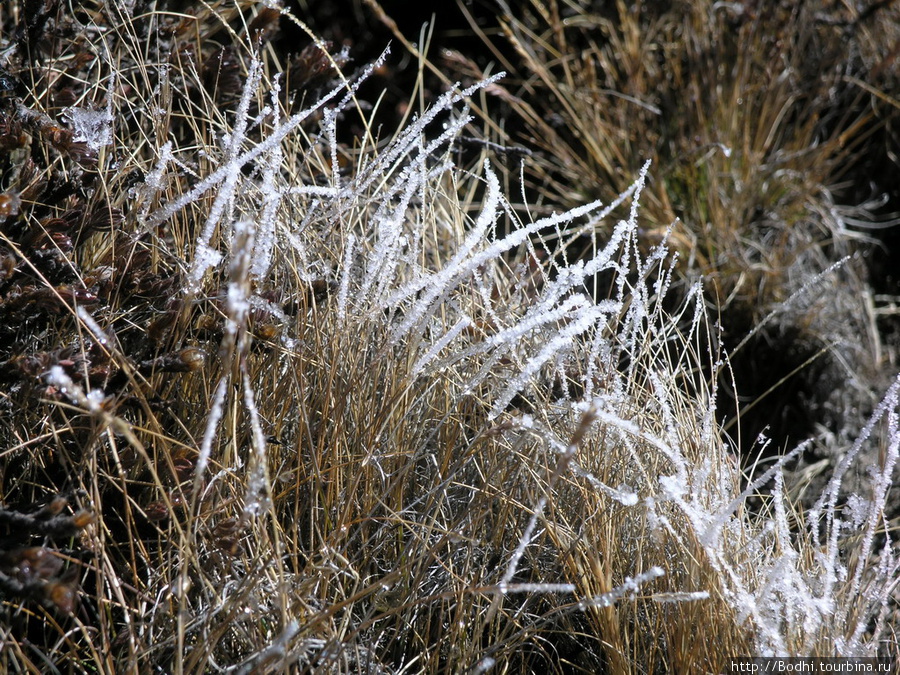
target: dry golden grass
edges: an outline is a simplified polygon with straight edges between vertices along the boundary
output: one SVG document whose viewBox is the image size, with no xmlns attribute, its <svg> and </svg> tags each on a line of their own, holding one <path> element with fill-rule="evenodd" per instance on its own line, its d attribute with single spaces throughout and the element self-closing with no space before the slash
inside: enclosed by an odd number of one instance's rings
<svg viewBox="0 0 900 675">
<path fill-rule="evenodd" d="M 3 333 L 0 486 L 5 505 L 0 584 L 0 668 L 8 672 L 194 673 L 359 672 L 721 672 L 728 658 L 770 650 L 785 654 L 884 654 L 890 623 L 876 623 L 898 575 L 890 548 L 875 554 L 865 528 L 881 527 L 887 485 L 872 487 L 872 506 L 847 534 L 831 522 L 836 507 L 824 499 L 822 528 L 784 510 L 778 475 L 767 507 L 751 513 L 740 490 L 739 468 L 714 419 L 715 381 L 723 365 L 697 289 L 676 315 L 662 308 L 666 289 L 647 280 L 672 278 L 662 250 L 637 252 L 637 200 L 659 200 L 635 173 L 619 191 L 633 209 L 608 242 L 598 237 L 597 204 L 547 222 L 522 222 L 499 194 L 486 152 L 473 167 L 454 167 L 447 147 L 461 130 L 422 120 L 384 140 L 371 134 L 338 144 L 337 106 L 369 129 L 367 108 L 350 95 L 357 78 L 334 68 L 342 57 L 312 48 L 287 64 L 272 44 L 277 16 L 257 2 L 220 0 L 191 11 L 128 12 L 114 3 L 85 3 L 74 17 L 61 5 L 51 17 L 13 3 L 0 9 L 0 26 L 26 26 L 4 68 L 18 82 L 2 101 L 3 197 L 16 202 L 1 224 Z M 619 294 L 600 307 L 580 291 L 579 264 L 541 263 L 527 228 L 545 239 L 589 231 Z M 78 139 L 62 120 L 67 108 L 113 110 L 110 142 Z M 891 426 L 876 476 L 890 476 L 900 436 Z M 451 113 L 467 96 L 457 93 L 432 105 Z M 509 238 L 491 231 L 503 213 L 513 225 Z M 888 419 L 897 406 L 896 385 L 879 414 Z M 821 597 L 841 609 L 830 614 L 805 599 Z M 823 579 L 840 568 L 848 574 L 826 589 Z M 59 494 L 67 495 L 34 514 L 28 510 Z M 444 132 L 444 143 L 420 150 Z"/>
<path fill-rule="evenodd" d="M 876 325 L 880 302 L 868 287 L 869 261 L 883 228 L 895 222 L 897 213 L 885 213 L 881 199 L 894 191 L 898 116 L 896 51 L 898 18 L 897 3 L 875 3 L 858 11 L 845 3 L 595 3 L 579 0 L 501 3 L 497 24 L 471 21 L 512 73 L 497 88 L 511 112 L 503 127 L 491 124 L 501 143 L 521 143 L 537 151 L 525 170 L 534 199 L 546 200 L 546 208 L 569 207 L 597 197 L 609 199 L 629 185 L 634 171 L 649 159 L 655 167 L 642 202 L 644 244 L 650 247 L 666 235 L 685 277 L 705 276 L 708 301 L 721 310 L 725 342 L 732 351 L 752 328 L 759 333 L 747 347 L 730 354 L 744 383 L 742 392 L 762 415 L 744 404 L 747 431 L 740 436 L 747 447 L 767 424 L 781 434 L 818 434 L 817 423 L 845 442 L 859 431 L 857 410 L 870 408 L 887 383 L 880 374 L 897 370 L 896 345 L 882 341 L 889 324 Z M 450 77 L 478 77 L 481 70 L 473 60 L 458 52 L 439 61 Z M 808 278 L 829 270 L 827 291 L 801 291 Z M 756 366 L 755 349 L 767 361 L 784 362 L 776 375 Z M 798 411 L 791 390 L 802 389 L 808 411 Z M 771 419 L 784 407 L 795 421 Z M 584 239 L 572 244 L 576 251 L 589 245 Z"/>
</svg>

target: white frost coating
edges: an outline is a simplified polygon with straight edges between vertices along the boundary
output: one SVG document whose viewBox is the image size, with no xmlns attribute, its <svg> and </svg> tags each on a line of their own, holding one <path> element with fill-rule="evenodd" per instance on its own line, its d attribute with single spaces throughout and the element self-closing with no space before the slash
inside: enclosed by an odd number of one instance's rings
<svg viewBox="0 0 900 675">
<path fill-rule="evenodd" d="M 496 664 L 496 660 L 491 657 L 487 656 L 483 658 L 474 666 L 473 671 L 476 675 L 479 675 L 488 671 L 493 668 Z"/>
<path fill-rule="evenodd" d="M 594 307 L 590 307 L 580 316 L 562 329 L 550 340 L 546 344 L 537 355 L 530 359 L 518 375 L 514 378 L 495 402 L 489 414 L 490 419 L 496 418 L 522 389 L 525 385 L 554 354 L 563 349 L 570 346 L 576 337 L 589 329 L 605 313 L 598 311 Z"/>
<path fill-rule="evenodd" d="M 578 609 L 585 610 L 595 607 L 603 608 L 611 606 L 621 598 L 636 593 L 642 585 L 657 578 L 664 576 L 665 572 L 659 566 L 655 566 L 646 572 L 633 577 L 627 577 L 621 585 L 606 593 L 586 599 L 578 603 Z"/>
<path fill-rule="evenodd" d="M 106 397 L 103 391 L 99 389 L 90 389 L 87 394 L 86 397 L 88 405 L 88 409 L 94 412 L 101 410 L 102 404 Z"/>
<path fill-rule="evenodd" d="M 191 203 L 197 201 L 200 197 L 214 186 L 227 181 L 236 182 L 243 167 L 252 162 L 278 144 L 301 125 L 306 119 L 343 91 L 344 85 L 336 87 L 326 94 L 311 107 L 296 114 L 257 145 L 242 154 L 237 154 L 231 159 L 201 181 L 192 189 L 175 200 L 151 214 L 147 219 L 144 229 L 148 231 L 157 226 Z M 351 86 L 351 93 L 344 97 L 348 101 L 364 77 Z M 380 59 L 367 69 L 368 73 L 380 64 L 386 56 L 386 51 Z M 250 94 L 252 82 L 249 78 L 244 90 Z M 231 147 L 236 149 L 239 145 L 234 142 L 234 134 L 232 134 Z M 255 58 L 251 65 L 251 75 L 253 72 L 253 63 L 260 64 Z"/>
<path fill-rule="evenodd" d="M 426 352 L 416 363 L 412 369 L 412 377 L 420 375 L 425 368 L 437 355 L 442 350 L 465 329 L 472 325 L 472 321 L 469 317 L 464 315 L 457 323 L 429 348 Z"/>
<path fill-rule="evenodd" d="M 574 584 L 568 583 L 512 583 L 510 584 L 499 584 L 496 590 L 504 594 L 525 593 L 574 593 L 578 587 Z"/>
<path fill-rule="evenodd" d="M 360 302 L 378 303 L 384 307 L 391 307 L 391 299 L 384 300 L 395 277 L 395 271 L 400 253 L 407 248 L 408 240 L 401 238 L 401 225 L 408 217 L 410 201 L 417 191 L 422 188 L 433 175 L 427 168 L 427 164 L 440 147 L 458 135 L 468 118 L 461 118 L 454 121 L 449 128 L 426 146 L 411 160 L 409 165 L 402 168 L 393 184 L 382 192 L 379 208 L 371 219 L 375 227 L 377 242 L 367 261 L 366 272 L 357 295 Z M 491 222 L 484 222 L 481 216 L 462 246 L 446 267 L 451 267 L 470 250 L 467 246 L 473 246 L 483 238 L 485 229 Z M 396 205 L 391 204 L 393 195 L 398 195 Z M 489 172 L 488 179 L 490 193 L 492 176 Z M 447 169 L 446 164 L 438 168 L 442 172 Z M 375 284 L 375 293 L 369 291 Z M 409 325 L 415 323 L 416 316 Z M 498 182 L 495 187 L 499 190 Z"/>
<path fill-rule="evenodd" d="M 628 485 L 621 485 L 617 489 L 607 485 L 573 461 L 571 465 L 571 470 L 575 475 L 585 479 L 596 489 L 602 492 L 612 499 L 618 502 L 624 506 L 633 506 L 637 504 L 639 500 L 638 496 Z"/>
<path fill-rule="evenodd" d="M 244 165 L 236 160 L 244 142 L 248 124 L 248 109 L 262 76 L 262 64 L 255 56 L 251 62 L 247 79 L 237 110 L 235 125 L 231 133 L 227 135 L 223 168 L 227 169 L 222 178 L 222 183 L 217 193 L 196 244 L 197 254 L 193 262 L 188 280 L 187 293 L 191 295 L 199 293 L 202 280 L 207 270 L 218 263 L 218 259 L 211 255 L 210 241 L 216 228 L 222 220 L 225 214 L 233 209 L 237 188 L 241 180 L 241 170 Z M 267 153 L 271 148 L 262 142 L 257 148 L 264 148 L 259 154 Z M 195 192 L 196 188 L 188 194 Z"/>
<path fill-rule="evenodd" d="M 309 196 L 332 199 L 339 195 L 339 189 L 332 187 L 311 185 L 295 186 L 288 189 L 286 194 Z"/>
<path fill-rule="evenodd" d="M 354 234 L 350 233 L 346 240 L 338 293 L 337 306 L 337 313 L 339 320 L 343 322 L 346 318 L 350 278 L 351 271 L 356 242 L 356 238 Z"/>
<path fill-rule="evenodd" d="M 486 339 L 483 345 L 484 348 L 503 345 L 512 346 L 525 335 L 545 326 L 559 321 L 576 313 L 591 304 L 586 296 L 579 294 L 575 294 L 551 309 L 543 308 L 527 312 L 525 316 L 512 327 L 497 332 Z M 610 314 L 617 310 L 619 303 L 603 303 L 603 308 Z"/>
<path fill-rule="evenodd" d="M 282 201 L 282 196 L 277 186 L 277 178 L 283 159 L 283 152 L 280 145 L 276 145 L 265 157 L 262 184 L 262 194 L 263 206 L 256 228 L 254 247 L 251 266 L 251 275 L 258 280 L 263 280 L 268 273 L 272 263 L 272 255 L 275 248 L 278 222 L 277 213 Z"/>
<path fill-rule="evenodd" d="M 97 110 L 75 106 L 64 109 L 63 114 L 73 127 L 74 141 L 83 142 L 92 150 L 96 152 L 102 148 L 112 144 L 114 138 L 113 129 L 114 116 L 113 111 L 113 99 L 112 92 L 115 87 L 115 71 L 110 76 L 110 84 L 108 90 L 105 110 Z"/>
<path fill-rule="evenodd" d="M 250 475 L 246 490 L 244 502 L 244 512 L 249 516 L 256 516 L 269 509 L 271 505 L 265 436 L 264 436 L 249 375 L 245 370 L 243 377 L 244 400 L 246 409 L 249 413 L 251 425 L 251 439 L 252 453 L 250 463 Z"/>
<path fill-rule="evenodd" d="M 457 83 L 448 89 L 421 117 L 413 116 L 408 127 L 401 133 L 385 152 L 378 155 L 362 174 L 363 179 L 346 188 L 347 194 L 362 194 L 377 181 L 381 181 L 392 166 L 399 162 L 417 146 L 417 140 L 428 124 L 444 111 L 451 109 L 453 105 L 469 97 L 476 92 L 489 86 L 505 76 L 504 71 L 460 91 Z"/>
<path fill-rule="evenodd" d="M 541 518 L 548 501 L 546 497 L 541 497 L 538 501 L 517 546 L 510 559 L 507 569 L 500 582 L 500 587 L 508 587 L 509 583 L 515 575 L 518 569 L 518 565 L 526 549 L 532 540 L 537 521 Z"/>
<path fill-rule="evenodd" d="M 164 172 L 167 164 L 173 159 L 173 146 L 172 141 L 167 141 L 159 148 L 159 156 L 153 170 L 146 175 L 144 182 L 145 187 L 152 191 L 158 192 L 164 189 L 162 178 Z"/>
<path fill-rule="evenodd" d="M 428 302 L 420 300 L 416 306 L 428 305 L 445 290 L 444 286 L 452 283 L 455 287 L 466 276 L 479 267 L 498 258 L 506 252 L 524 244 L 531 235 L 549 227 L 574 220 L 601 207 L 600 200 L 564 213 L 543 218 L 515 231 L 502 239 L 491 244 L 464 261 L 460 260 L 456 268 L 451 264 L 431 277 L 425 277 L 406 285 L 394 293 L 387 301 L 388 305 L 395 304 L 429 286 L 433 287 L 427 291 Z M 479 220 L 484 217 L 484 223 L 493 222 L 500 197 L 497 193 L 493 195 L 489 192 Z M 494 203 L 486 201 L 491 195 L 495 199 Z"/>
<path fill-rule="evenodd" d="M 195 467 L 195 486 L 199 484 L 209 463 L 212 452 L 212 447 L 218 431 L 218 425 L 223 413 L 223 405 L 227 389 L 227 378 L 223 377 L 218 382 L 204 431 Z"/>
<path fill-rule="evenodd" d="M 282 309 L 279 305 L 269 301 L 257 295 L 254 295 L 249 298 L 250 307 L 254 309 L 260 309 L 265 311 L 282 321 L 286 321 L 287 317 Z"/>
<path fill-rule="evenodd" d="M 206 243 L 198 245 L 195 251 L 194 262 L 189 278 L 189 289 L 194 293 L 199 292 L 202 280 L 208 270 L 213 268 L 219 264 L 223 257 L 221 253 L 211 248 Z"/>
<path fill-rule="evenodd" d="M 82 305 L 78 305 L 76 308 L 77 315 L 94 336 L 98 343 L 105 346 L 107 345 L 109 340 L 106 334 L 95 321 L 91 315 Z"/>
<path fill-rule="evenodd" d="M 65 396 L 83 408 L 93 413 L 102 412 L 102 406 L 105 396 L 102 390 L 92 390 L 86 395 L 81 387 L 73 382 L 72 380 L 60 365 L 53 365 L 45 376 L 48 382 L 57 388 L 61 394 Z"/>
<path fill-rule="evenodd" d="M 707 591 L 696 591 L 694 592 L 669 592 L 655 593 L 650 597 L 654 602 L 661 603 L 672 603 L 691 602 L 709 599 L 711 594 Z"/>
<path fill-rule="evenodd" d="M 113 133 L 112 129 L 113 117 L 107 110 L 92 110 L 87 108 L 72 107 L 65 109 L 64 114 L 71 124 L 74 132 L 74 141 L 83 142 L 94 152 L 113 143 Z"/>
<path fill-rule="evenodd" d="M 659 476 L 659 482 L 662 494 L 669 500 L 677 500 L 689 493 L 689 488 L 685 483 L 683 476 L 673 475 L 669 476 Z"/>
</svg>

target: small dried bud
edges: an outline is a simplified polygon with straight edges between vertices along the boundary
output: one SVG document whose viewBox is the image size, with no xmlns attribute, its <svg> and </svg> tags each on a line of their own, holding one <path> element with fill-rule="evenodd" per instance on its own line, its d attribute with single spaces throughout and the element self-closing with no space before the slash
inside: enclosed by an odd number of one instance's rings
<svg viewBox="0 0 900 675">
<path fill-rule="evenodd" d="M 65 507 L 68 503 L 68 500 L 62 496 L 56 496 L 39 510 L 34 516 L 38 518 L 47 518 L 58 515 Z"/>
<path fill-rule="evenodd" d="M 201 349 L 193 347 L 187 347 L 177 352 L 173 352 L 150 360 L 139 363 L 139 371 L 146 375 L 154 371 L 163 372 L 195 372 L 201 370 L 206 364 L 206 353 Z"/>
<path fill-rule="evenodd" d="M 204 350 L 193 347 L 189 347 L 181 350 L 178 355 L 181 362 L 187 371 L 194 372 L 198 371 L 204 368 L 206 363 L 206 354 Z"/>
<path fill-rule="evenodd" d="M 227 518 L 217 523 L 211 533 L 216 546 L 228 555 L 235 556 L 241 552 L 241 546 L 240 542 L 241 534 L 241 526 L 238 520 L 234 518 Z"/>
<path fill-rule="evenodd" d="M 215 540 L 216 546 L 229 555 L 233 557 L 238 555 L 241 551 L 241 546 L 238 539 L 231 537 L 222 537 Z"/>
<path fill-rule="evenodd" d="M 152 321 L 147 330 L 148 336 L 155 342 L 161 342 L 169 333 L 174 325 L 179 313 L 178 309 L 165 311 Z"/>
<path fill-rule="evenodd" d="M 194 472 L 195 466 L 194 462 L 184 456 L 173 460 L 173 467 L 176 480 L 180 483 L 190 480 L 192 477 Z"/>
<path fill-rule="evenodd" d="M 187 509 L 189 505 L 188 498 L 181 489 L 176 488 L 170 491 L 169 496 L 173 509 L 181 511 Z"/>
<path fill-rule="evenodd" d="M 94 521 L 94 517 L 92 513 L 82 509 L 73 515 L 71 521 L 73 526 L 79 529 L 83 529 L 89 525 Z"/>
<path fill-rule="evenodd" d="M 206 335 L 213 335 L 220 334 L 222 330 L 221 323 L 221 319 L 214 314 L 208 313 L 200 316 L 195 322 L 194 328 L 200 333 Z"/>
<path fill-rule="evenodd" d="M 61 611 L 67 614 L 71 614 L 74 612 L 77 596 L 77 591 L 71 584 L 60 582 L 48 582 L 44 587 L 46 598 Z"/>
<path fill-rule="evenodd" d="M 16 266 L 16 260 L 14 256 L 10 254 L 0 254 L 0 281 L 4 281 L 10 278 L 14 274 Z"/>
<path fill-rule="evenodd" d="M 267 323 L 256 327 L 255 332 L 257 337 L 262 340 L 272 340 L 278 335 L 278 328 L 275 324 Z"/>
<path fill-rule="evenodd" d="M 62 568 L 63 562 L 51 549 L 37 546 L 20 549 L 9 554 L 7 558 L 15 571 L 15 575 L 20 581 L 27 582 L 42 579 L 49 579 L 58 575 Z"/>
<path fill-rule="evenodd" d="M 21 203 L 19 195 L 13 192 L 0 193 L 0 217 L 6 217 L 13 216 L 18 214 Z"/>
<path fill-rule="evenodd" d="M 148 520 L 155 522 L 165 520 L 169 518 L 169 510 L 165 503 L 158 500 L 147 505 L 144 509 L 145 514 Z"/>
</svg>

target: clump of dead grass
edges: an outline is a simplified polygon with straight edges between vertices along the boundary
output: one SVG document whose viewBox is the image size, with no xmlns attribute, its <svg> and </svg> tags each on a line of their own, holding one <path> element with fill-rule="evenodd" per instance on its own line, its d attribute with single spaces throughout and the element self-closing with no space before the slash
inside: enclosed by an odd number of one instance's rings
<svg viewBox="0 0 900 675">
<path fill-rule="evenodd" d="M 484 672 L 495 666 L 517 672 L 720 670 L 728 656 L 753 653 L 874 655 L 889 627 L 883 619 L 898 568 L 889 547 L 873 553 L 898 442 L 896 385 L 872 421 L 890 425 L 872 500 L 855 506 L 852 527 L 835 518 L 842 473 L 812 519 L 792 528 L 775 469 L 741 494 L 740 474 L 714 420 L 715 372 L 724 367 L 697 286 L 677 317 L 662 306 L 674 274 L 664 246 L 641 252 L 637 234 L 649 168 L 635 174 L 609 207 L 597 202 L 523 223 L 512 209 L 486 156 L 470 172 L 454 165 L 451 148 L 466 123 L 465 100 L 485 85 L 451 89 L 389 140 L 371 134 L 342 145 L 337 132 L 345 117 L 367 115 L 354 98 L 365 71 L 343 74 L 324 43 L 304 53 L 326 86 L 279 79 L 285 65 L 268 48 L 278 18 L 256 2 L 218 2 L 192 14 L 85 6 L 79 15 L 15 9 L 1 19 L 23 30 L 5 67 L 20 82 L 4 106 L 5 124 L 29 129 L 33 140 L 13 134 L 5 194 L 22 205 L 3 220 L 3 307 L 9 346 L 2 356 L 5 393 L 3 500 L 23 509 L 61 491 L 94 515 L 44 546 L 79 583 L 79 604 L 42 603 L 5 585 L 3 661 L 8 671 L 123 672 Z M 542 265 L 533 238 L 593 236 L 593 258 Z M 751 515 L 742 503 L 774 479 L 771 511 Z M 610 275 L 613 294 L 597 303 L 584 289 L 596 273 Z M 41 529 L 3 549 L 14 564 Z M 605 239 L 598 232 L 619 204 L 628 212 Z M 16 564 L 0 572 L 43 583 L 40 573 Z M 66 98 L 74 132 L 54 96 Z M 496 225 L 504 216 L 514 225 L 507 234 Z M 856 532 L 863 545 L 844 549 Z"/>
<path fill-rule="evenodd" d="M 896 5 L 880 2 L 858 12 L 842 4 L 792 3 L 601 3 L 555 2 L 499 3 L 499 27 L 473 24 L 511 71 L 500 95 L 512 112 L 504 125 L 492 125 L 490 132 L 538 150 L 527 171 L 533 201 L 568 207 L 599 196 L 608 199 L 625 188 L 634 169 L 650 158 L 656 168 L 643 200 L 645 246 L 667 236 L 687 279 L 703 274 L 710 302 L 723 310 L 724 337 L 744 386 L 729 406 L 744 409 L 743 444 L 746 448 L 767 425 L 777 435 L 819 434 L 828 457 L 859 432 L 857 410 L 870 409 L 886 382 L 880 375 L 897 357 L 881 339 L 876 298 L 867 282 L 866 252 L 878 243 L 878 230 L 896 221 L 885 201 L 894 188 L 886 177 L 899 107 L 890 93 L 896 89 Z M 440 67 L 463 78 L 482 72 L 474 61 L 457 52 L 441 59 Z M 786 304 L 812 277 L 830 269 L 828 289 Z M 584 239 L 570 243 L 570 256 L 591 245 Z M 733 350 L 752 329 L 757 334 L 745 349 Z M 737 402 L 747 396 L 756 409 Z"/>
</svg>

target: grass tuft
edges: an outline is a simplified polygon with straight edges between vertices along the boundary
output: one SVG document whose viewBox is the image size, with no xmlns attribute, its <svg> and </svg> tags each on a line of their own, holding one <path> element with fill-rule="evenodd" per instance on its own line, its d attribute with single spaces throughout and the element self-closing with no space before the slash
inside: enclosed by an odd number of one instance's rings
<svg viewBox="0 0 900 675">
<path fill-rule="evenodd" d="M 320 39 L 287 66 L 275 49 L 277 10 L 259 2 L 220 0 L 186 12 L 135 3 L 11 4 L 0 9 L 10 90 L 0 103 L 5 211 L 0 224 L 0 378 L 4 380 L 0 512 L 0 668 L 10 672 L 552 672 L 723 672 L 729 657 L 744 655 L 891 656 L 898 561 L 885 511 L 900 444 L 900 379 L 892 384 L 810 512 L 787 494 L 783 472 L 803 446 L 742 484 L 741 466 L 716 419 L 717 384 L 729 370 L 699 282 L 674 303 L 670 293 L 678 268 L 665 237 L 649 248 L 641 238 L 657 168 L 648 161 L 605 199 L 527 218 L 508 200 L 486 143 L 474 164 L 459 166 L 456 149 L 472 116 L 468 103 L 502 77 L 450 87 L 391 136 L 380 138 L 359 91 L 380 61 L 350 73 Z M 590 237 L 588 255 L 546 257 L 541 242 Z M 607 298 L 591 292 L 596 278 L 610 279 Z M 862 488 L 848 479 L 866 468 L 872 477 Z M 367 131 L 345 142 L 347 120 Z M 878 464 L 861 465 L 875 447 Z"/>
</svg>

